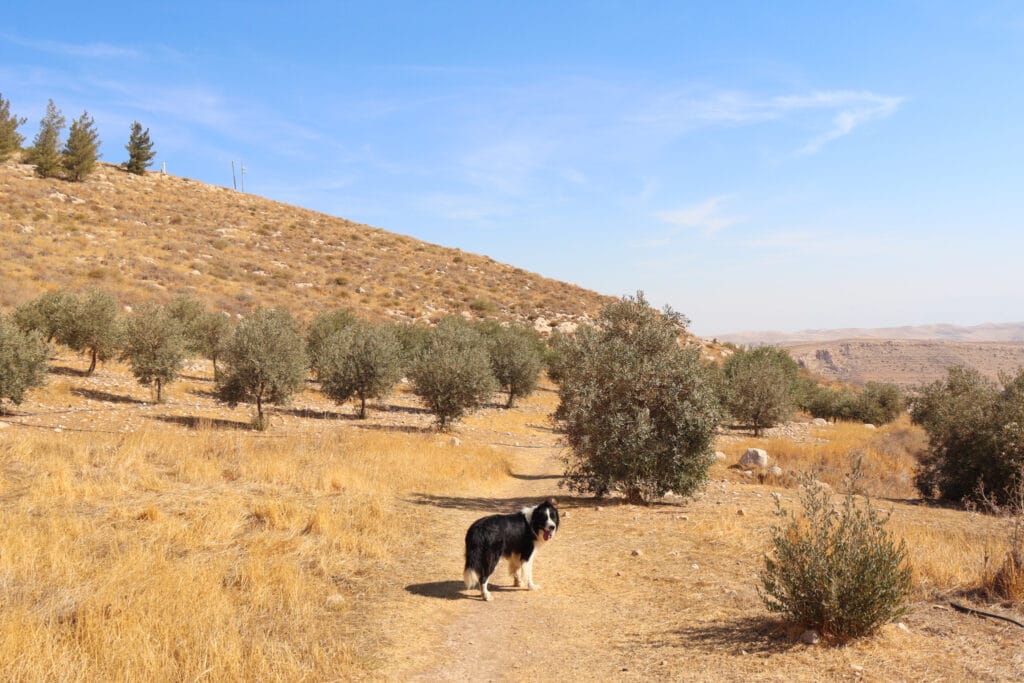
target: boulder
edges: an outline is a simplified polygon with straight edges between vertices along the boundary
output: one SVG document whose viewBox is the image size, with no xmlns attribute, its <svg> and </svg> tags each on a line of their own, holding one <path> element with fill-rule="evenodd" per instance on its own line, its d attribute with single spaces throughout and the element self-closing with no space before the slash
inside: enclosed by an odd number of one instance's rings
<svg viewBox="0 0 1024 683">
<path fill-rule="evenodd" d="M 873 424 L 869 423 L 865 423 L 864 425 L 865 429 L 871 430 L 875 430 L 876 426 Z"/>
<path fill-rule="evenodd" d="M 763 468 L 768 467 L 770 460 L 768 453 L 764 449 L 754 448 L 748 448 L 741 457 L 739 463 L 742 466 L 755 466 Z"/>
<path fill-rule="evenodd" d="M 714 457 L 715 461 L 720 461 L 725 460 L 727 456 L 724 452 L 720 451 L 715 451 L 714 453 Z"/>
<path fill-rule="evenodd" d="M 827 420 L 819 417 L 813 420 L 812 424 L 817 427 L 823 427 L 829 424 Z"/>
</svg>

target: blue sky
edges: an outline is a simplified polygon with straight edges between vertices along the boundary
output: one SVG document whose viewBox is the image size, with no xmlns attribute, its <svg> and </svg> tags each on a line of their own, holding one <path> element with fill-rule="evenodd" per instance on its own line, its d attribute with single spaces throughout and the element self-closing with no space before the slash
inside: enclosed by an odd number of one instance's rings
<svg viewBox="0 0 1024 683">
<path fill-rule="evenodd" d="M 897 2 L 886 3 L 482 2 L 263 2 L 85 3 L 57 2 L 7 6 L 0 32 L 0 92 L 28 122 L 20 131 L 31 141 L 50 97 L 71 120 L 87 109 L 99 128 L 104 161 L 123 162 L 130 123 L 137 119 L 148 128 L 168 172 L 230 187 L 232 160 L 245 160 L 247 191 L 473 252 L 615 296 L 644 290 L 652 302 L 684 312 L 703 336 L 742 330 L 1018 321 L 1024 319 L 1024 4 Z"/>
</svg>

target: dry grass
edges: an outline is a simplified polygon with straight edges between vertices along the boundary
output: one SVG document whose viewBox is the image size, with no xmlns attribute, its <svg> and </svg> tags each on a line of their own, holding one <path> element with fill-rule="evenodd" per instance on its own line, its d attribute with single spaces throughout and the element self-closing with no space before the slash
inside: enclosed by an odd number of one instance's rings
<svg viewBox="0 0 1024 683">
<path fill-rule="evenodd" d="M 278 439 L 204 429 L 189 434 L 168 425 L 119 435 L 7 429 L 0 440 L 0 599 L 0 668 L 7 678 L 31 680 L 178 680 L 204 677 L 211 680 L 324 679 L 364 670 L 370 663 L 357 631 L 367 628 L 365 596 L 374 592 L 365 579 L 393 556 L 401 525 L 388 502 L 415 489 L 445 492 L 506 476 L 508 463 L 487 448 L 463 450 L 457 458 L 433 436 L 359 432 Z"/>
<path fill-rule="evenodd" d="M 811 472 L 820 480 L 839 490 L 844 490 L 845 480 L 855 459 L 859 459 L 864 477 L 864 493 L 878 497 L 908 499 L 916 499 L 919 495 L 914 485 L 914 473 L 918 455 L 927 445 L 926 435 L 920 428 L 910 424 L 908 417 L 904 416 L 896 422 L 872 431 L 860 423 L 842 422 L 810 430 L 810 442 L 797 442 L 789 438 L 744 438 L 727 440 L 720 445 L 728 457 L 727 463 L 735 463 L 747 448 L 763 448 L 769 453 L 773 465 L 778 465 L 786 471 L 784 482 L 793 483 L 792 472 Z"/>
</svg>

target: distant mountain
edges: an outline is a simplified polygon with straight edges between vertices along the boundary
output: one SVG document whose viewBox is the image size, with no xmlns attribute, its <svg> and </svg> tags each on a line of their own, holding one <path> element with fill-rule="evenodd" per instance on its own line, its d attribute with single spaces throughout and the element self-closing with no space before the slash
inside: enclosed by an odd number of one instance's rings
<svg viewBox="0 0 1024 683">
<path fill-rule="evenodd" d="M 1024 322 L 1007 323 L 987 323 L 974 326 L 960 326 L 948 324 L 938 324 L 867 329 L 863 328 L 819 329 L 787 333 L 778 331 L 750 331 L 716 336 L 718 340 L 743 345 L 757 345 L 761 344 L 788 345 L 800 343 L 860 339 L 893 340 L 920 340 L 954 342 L 1024 342 Z"/>
</svg>

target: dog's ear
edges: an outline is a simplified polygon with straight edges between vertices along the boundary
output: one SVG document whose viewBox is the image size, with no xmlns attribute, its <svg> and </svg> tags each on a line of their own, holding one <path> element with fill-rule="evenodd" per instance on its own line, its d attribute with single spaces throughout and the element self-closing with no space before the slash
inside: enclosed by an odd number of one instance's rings
<svg viewBox="0 0 1024 683">
<path fill-rule="evenodd" d="M 549 498 L 548 498 L 546 502 L 553 507 L 557 507 L 557 501 L 555 498 L 551 497 Z"/>
</svg>

